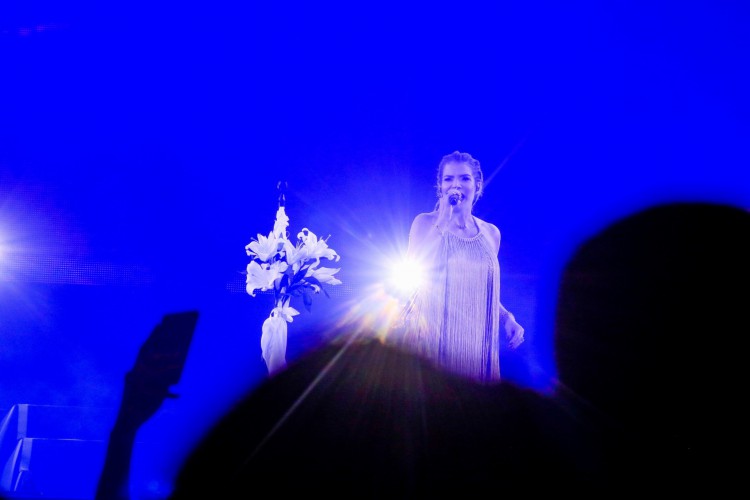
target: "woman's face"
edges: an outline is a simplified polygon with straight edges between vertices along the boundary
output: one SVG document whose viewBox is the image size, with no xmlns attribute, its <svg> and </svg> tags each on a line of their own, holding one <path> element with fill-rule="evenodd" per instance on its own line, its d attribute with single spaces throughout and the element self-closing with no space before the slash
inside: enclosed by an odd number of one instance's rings
<svg viewBox="0 0 750 500">
<path fill-rule="evenodd" d="M 443 172 L 440 184 L 441 188 L 441 192 L 444 197 L 449 196 L 453 193 L 457 192 L 461 194 L 461 203 L 468 201 L 469 205 L 473 203 L 477 189 L 476 181 L 473 175 L 471 167 L 466 163 L 458 163 L 452 162 L 444 165 Z"/>
</svg>

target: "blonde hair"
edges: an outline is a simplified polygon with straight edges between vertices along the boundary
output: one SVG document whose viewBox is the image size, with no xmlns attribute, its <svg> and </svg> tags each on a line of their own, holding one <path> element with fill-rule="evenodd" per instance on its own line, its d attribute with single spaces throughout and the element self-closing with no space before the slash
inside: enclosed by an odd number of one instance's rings
<svg viewBox="0 0 750 500">
<path fill-rule="evenodd" d="M 455 151 L 442 157 L 438 167 L 437 176 L 437 182 L 436 186 L 438 198 L 442 197 L 441 184 L 445 166 L 449 163 L 465 163 L 470 166 L 476 185 L 476 189 L 472 205 L 476 204 L 477 200 L 483 195 L 483 174 L 481 168 L 480 162 L 469 154 L 464 152 Z"/>
</svg>

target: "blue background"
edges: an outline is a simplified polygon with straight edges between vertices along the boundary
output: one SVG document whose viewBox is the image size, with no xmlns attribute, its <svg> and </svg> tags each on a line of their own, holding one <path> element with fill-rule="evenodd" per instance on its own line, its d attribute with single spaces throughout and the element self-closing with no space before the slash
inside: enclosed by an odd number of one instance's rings
<svg viewBox="0 0 750 500">
<path fill-rule="evenodd" d="M 289 359 L 315 346 L 324 331 L 362 305 L 387 272 L 386 261 L 404 250 L 411 218 L 435 205 L 435 171 L 441 156 L 455 150 L 468 151 L 481 161 L 487 183 L 474 213 L 500 227 L 503 300 L 527 329 L 527 342 L 517 352 L 503 351 L 504 377 L 543 390 L 555 374 L 552 338 L 558 272 L 579 243 L 611 221 L 650 205 L 679 200 L 702 200 L 750 208 L 748 16 L 743 2 L 519 2 L 465 2 L 429 8 L 382 1 L 273 6 L 268 2 L 240 6 L 228 1 L 158 6 L 143 2 L 2 5 L 0 20 L 0 411 L 21 403 L 117 408 L 123 378 L 143 341 L 164 313 L 196 308 L 201 314 L 176 399 L 142 430 L 161 439 L 165 482 L 206 427 L 267 375 L 260 354 L 260 326 L 272 308 L 270 296 L 249 297 L 244 291 L 245 245 L 258 234 L 271 231 L 277 204 L 277 181 L 288 181 L 287 207 L 292 235 L 307 226 L 339 253 L 342 285 L 331 287 L 289 325 Z"/>
</svg>

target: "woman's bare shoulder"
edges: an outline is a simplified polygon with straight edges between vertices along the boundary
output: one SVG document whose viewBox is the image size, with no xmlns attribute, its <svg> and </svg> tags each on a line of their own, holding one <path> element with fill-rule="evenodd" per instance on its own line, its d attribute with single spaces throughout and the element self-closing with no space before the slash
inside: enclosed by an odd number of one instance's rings
<svg viewBox="0 0 750 500">
<path fill-rule="evenodd" d="M 437 212 L 425 212 L 417 215 L 414 219 L 412 223 L 412 228 L 419 228 L 427 226 L 434 226 L 435 222 L 437 219 Z"/>
<path fill-rule="evenodd" d="M 493 233 L 500 234 L 499 228 L 494 224 L 490 222 L 486 221 L 475 216 L 475 219 L 480 228 L 482 228 L 488 231 Z"/>
<path fill-rule="evenodd" d="M 413 220 L 409 234 L 409 244 L 410 252 L 413 252 L 428 246 L 434 238 L 433 231 L 435 227 L 436 217 L 436 212 L 430 213 L 420 213 Z"/>
<path fill-rule="evenodd" d="M 480 229 L 480 230 L 489 236 L 493 242 L 497 247 L 499 249 L 501 238 L 501 233 L 498 227 L 494 224 L 476 217 L 475 218 Z"/>
</svg>

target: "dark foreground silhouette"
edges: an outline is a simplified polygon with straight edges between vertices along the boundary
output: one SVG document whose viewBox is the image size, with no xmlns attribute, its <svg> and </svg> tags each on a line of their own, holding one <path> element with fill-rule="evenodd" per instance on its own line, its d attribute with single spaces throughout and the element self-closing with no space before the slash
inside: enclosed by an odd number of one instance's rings
<svg viewBox="0 0 750 500">
<path fill-rule="evenodd" d="M 483 493 L 489 487 L 521 487 L 530 492 L 547 489 L 549 482 L 569 482 L 581 478 L 587 456 L 578 456 L 577 444 L 569 441 L 576 434 L 575 423 L 564 416 L 553 402 L 533 392 L 510 384 L 482 385 L 439 371 L 424 361 L 374 340 L 354 341 L 330 344 L 305 357 L 255 390 L 222 420 L 186 462 L 171 499 L 191 498 L 194 494 L 229 498 L 260 491 L 285 495 L 322 495 L 339 498 L 395 498 Z"/>
<path fill-rule="evenodd" d="M 743 461 L 735 458 L 746 449 L 748 434 L 747 386 L 749 380 L 745 350 L 741 346 L 750 330 L 747 313 L 750 309 L 750 212 L 735 207 L 698 203 L 677 203 L 649 208 L 612 225 L 582 244 L 563 271 L 556 318 L 555 342 L 561 397 L 575 401 L 575 408 L 585 409 L 601 445 L 601 483 L 612 491 L 714 494 L 745 490 Z"/>
<path fill-rule="evenodd" d="M 176 396 L 170 392 L 170 387 L 179 382 L 199 315 L 196 310 L 166 314 L 160 323 L 156 325 L 140 349 L 133 366 L 125 377 L 123 394 L 115 423 L 111 431 L 104 463 L 95 495 L 96 500 L 127 500 L 130 496 L 130 463 L 136 436 L 140 427 L 156 413 L 166 399 Z"/>
<path fill-rule="evenodd" d="M 262 495 L 324 495 L 329 498 L 409 498 L 503 494 L 570 494 L 594 498 L 628 494 L 723 494 L 744 489 L 742 454 L 747 444 L 746 390 L 748 379 L 741 343 L 748 332 L 746 312 L 750 299 L 750 213 L 723 205 L 688 203 L 654 207 L 612 224 L 580 246 L 562 272 L 554 339 L 559 380 L 555 394 L 543 395 L 507 382 L 483 385 L 441 371 L 423 360 L 366 336 L 344 331 L 337 340 L 303 356 L 253 390 L 206 434 L 182 467 L 170 499 L 197 498 L 243 498 Z M 123 493 L 111 484 L 123 484 L 123 445 L 111 441 L 113 470 L 102 480 L 109 492 Z M 147 403 L 137 420 L 141 422 L 155 409 Z M 166 389 L 147 400 L 163 401 Z M 125 393 L 137 399 L 138 390 Z"/>
</svg>

